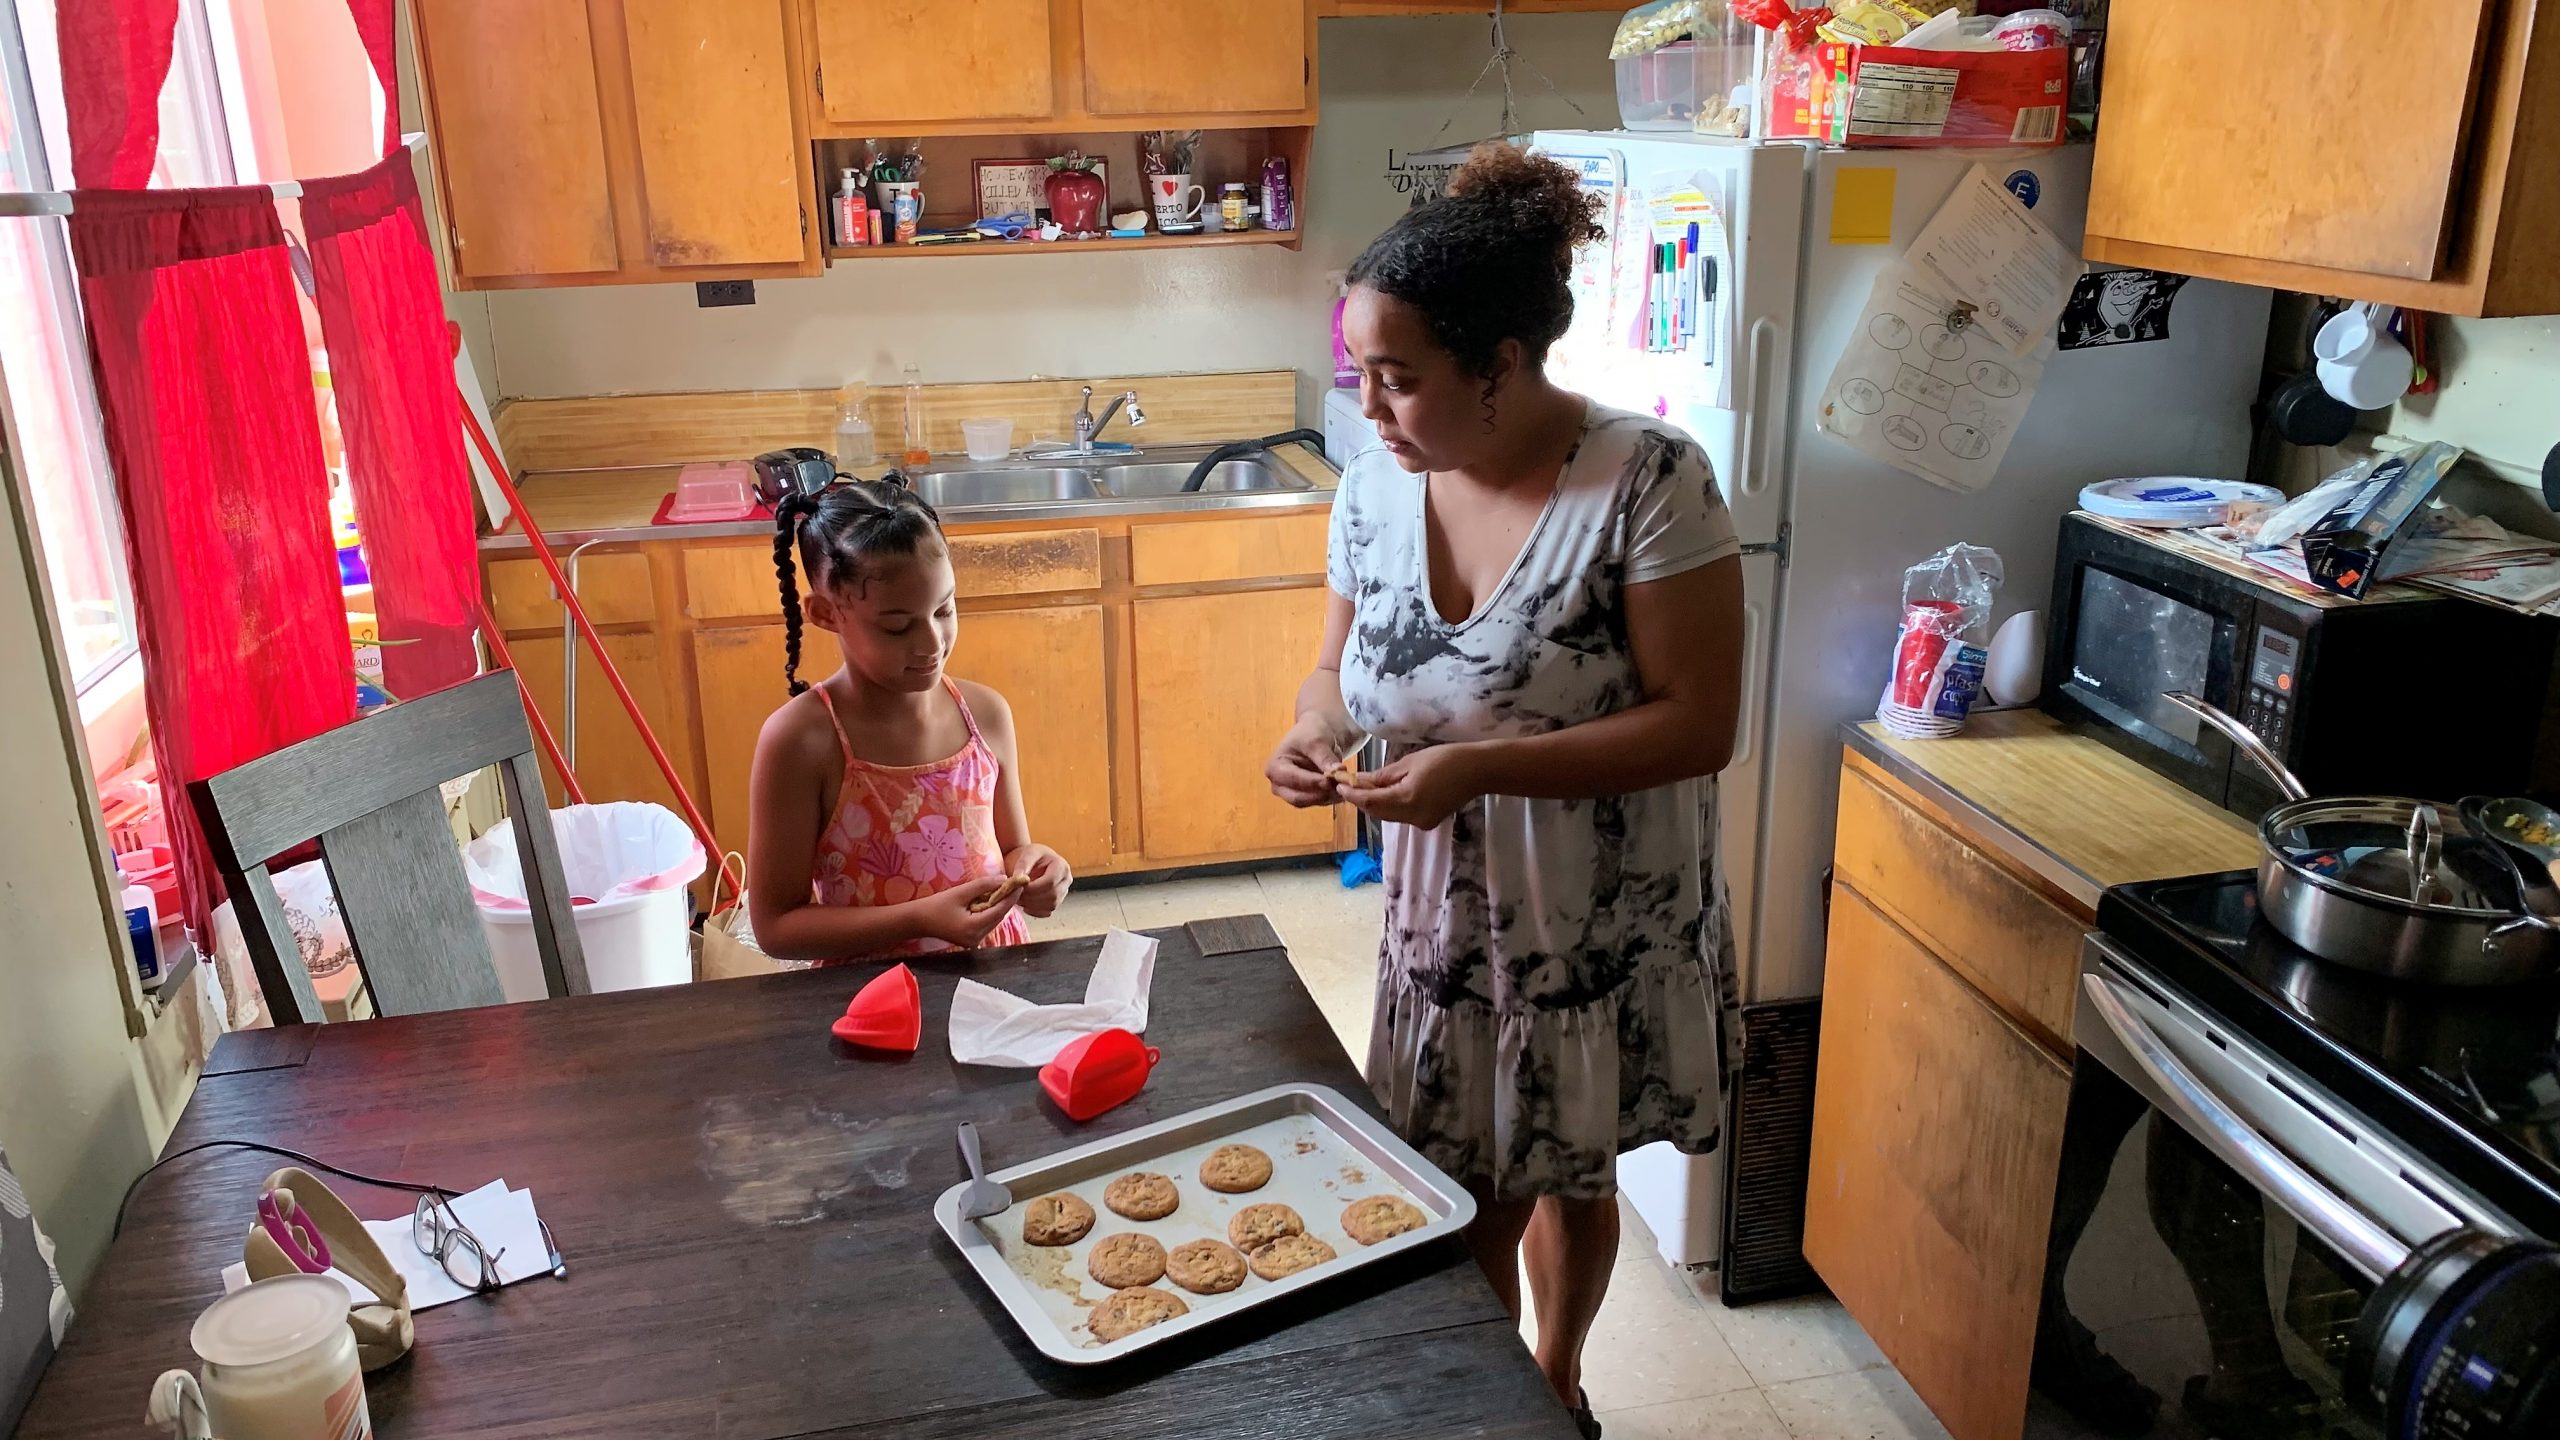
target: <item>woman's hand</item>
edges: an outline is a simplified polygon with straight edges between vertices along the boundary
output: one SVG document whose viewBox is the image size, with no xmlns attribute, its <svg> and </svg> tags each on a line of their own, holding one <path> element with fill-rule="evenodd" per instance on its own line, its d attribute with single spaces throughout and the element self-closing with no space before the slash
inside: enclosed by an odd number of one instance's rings
<svg viewBox="0 0 2560 1440">
<path fill-rule="evenodd" d="M 1049 847 L 1035 843 L 1019 847 L 1007 857 L 1007 867 L 1013 875 L 1024 878 L 1027 882 L 1018 895 L 1020 906 L 1030 916 L 1044 918 L 1053 915 L 1069 892 L 1073 879 L 1071 868 L 1062 856 Z"/>
<path fill-rule="evenodd" d="M 1006 876 L 989 876 L 971 880 L 911 903 L 924 936 L 964 949 L 977 947 L 1023 899 L 1019 893 L 975 913 L 969 908 L 1006 887 Z"/>
<path fill-rule="evenodd" d="M 1334 773 L 1341 762 L 1342 738 L 1317 714 L 1302 715 L 1281 740 L 1266 765 L 1266 777 L 1274 794 L 1296 808 L 1310 808 L 1334 804 L 1343 796 Z"/>
<path fill-rule="evenodd" d="M 1473 750 L 1466 744 L 1446 744 L 1416 750 L 1377 771 L 1355 776 L 1340 789 L 1344 798 L 1376 819 L 1430 829 L 1448 819 L 1461 805 L 1485 793 L 1473 763 Z"/>
</svg>

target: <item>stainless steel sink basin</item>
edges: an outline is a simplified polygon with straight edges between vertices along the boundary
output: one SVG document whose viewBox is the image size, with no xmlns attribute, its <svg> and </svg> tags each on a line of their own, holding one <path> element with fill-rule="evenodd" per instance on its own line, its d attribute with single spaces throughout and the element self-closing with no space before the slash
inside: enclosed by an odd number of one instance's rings
<svg viewBox="0 0 2560 1440">
<path fill-rule="evenodd" d="M 1312 490 L 1311 482 L 1259 456 L 1223 461 L 1206 476 L 1198 493 L 1235 493 Z M 1114 497 L 1147 498 L 1179 495 L 1196 461 L 1121 464 L 1100 470 L 1101 486 Z"/>
<path fill-rule="evenodd" d="M 963 470 L 929 473 L 913 477 L 912 484 L 919 497 L 935 508 L 993 505 L 1039 504 L 1102 498 L 1092 473 L 1076 467 Z"/>
</svg>

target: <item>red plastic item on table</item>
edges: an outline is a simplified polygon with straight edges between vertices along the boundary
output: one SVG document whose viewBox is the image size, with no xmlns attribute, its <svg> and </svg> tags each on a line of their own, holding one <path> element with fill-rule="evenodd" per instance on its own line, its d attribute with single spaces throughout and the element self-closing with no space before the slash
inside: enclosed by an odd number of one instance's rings
<svg viewBox="0 0 2560 1440">
<path fill-rule="evenodd" d="M 832 1023 L 831 1032 L 846 1043 L 872 1049 L 913 1052 L 920 1043 L 922 1024 L 920 988 L 912 970 L 901 962 L 873 979 L 853 996 L 844 1015 Z"/>
<path fill-rule="evenodd" d="M 1038 1073 L 1042 1089 L 1072 1120 L 1087 1121 L 1131 1099 L 1143 1088 L 1161 1052 L 1125 1029 L 1111 1028 L 1074 1040 Z"/>
</svg>

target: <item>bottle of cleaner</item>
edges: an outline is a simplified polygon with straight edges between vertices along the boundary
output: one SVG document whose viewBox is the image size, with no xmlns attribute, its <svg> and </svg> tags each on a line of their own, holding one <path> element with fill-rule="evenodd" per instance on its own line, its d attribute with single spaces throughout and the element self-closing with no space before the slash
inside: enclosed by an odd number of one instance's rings
<svg viewBox="0 0 2560 1440">
<path fill-rule="evenodd" d="M 904 393 L 903 419 L 904 443 L 903 463 L 912 469 L 929 463 L 931 455 L 926 429 L 924 390 L 919 366 L 911 364 L 903 369 Z"/>
<path fill-rule="evenodd" d="M 858 168 L 846 167 L 841 171 L 840 190 L 834 198 L 834 226 L 836 243 L 842 246 L 864 246 L 872 243 L 872 233 L 863 183 Z"/>
<path fill-rule="evenodd" d="M 839 388 L 840 408 L 835 430 L 835 463 L 840 471 L 874 464 L 877 460 L 873 428 L 862 413 L 868 385 L 855 381 Z"/>
<path fill-rule="evenodd" d="M 162 982 L 163 975 L 157 940 L 156 901 L 148 886 L 128 881 L 121 891 L 120 903 L 125 915 L 139 981 L 145 992 L 157 991 Z"/>
</svg>

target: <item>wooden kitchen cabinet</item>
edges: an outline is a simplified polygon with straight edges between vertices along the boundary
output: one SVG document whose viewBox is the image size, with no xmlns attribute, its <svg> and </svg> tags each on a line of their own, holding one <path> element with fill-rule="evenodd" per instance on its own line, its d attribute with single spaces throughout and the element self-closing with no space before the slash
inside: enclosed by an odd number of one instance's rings
<svg viewBox="0 0 2560 1440">
<path fill-rule="evenodd" d="M 1957 1440 L 2018 1440 L 2024 1427 L 2049 1223 L 2066 1111 L 2083 943 L 2104 886 L 2248 866 L 2258 857 L 2255 829 L 2101 743 L 2034 711 L 1978 715 L 1953 739 L 1905 743 L 1865 725 L 1842 755 L 1804 1233 L 1804 1256 Z"/>
<path fill-rule="evenodd" d="M 1164 859 L 1322 847 L 1334 836 L 1335 819 L 1330 809 L 1296 809 L 1272 795 L 1262 771 L 1271 746 L 1290 721 L 1294 699 L 1322 639 L 1326 591 L 1321 586 L 1136 600 L 1133 655 L 1142 843 L 1145 855 Z"/>
<path fill-rule="evenodd" d="M 817 65 L 813 80 L 825 121 L 858 128 L 912 122 L 1019 121 L 1055 114 L 1058 98 L 1053 67 L 1051 0 L 806 0 Z"/>
<path fill-rule="evenodd" d="M 1312 19 L 1305 6 L 1278 0 L 1081 0 L 1085 107 L 1096 116 L 1120 117 L 1159 115 L 1218 116 L 1295 112 L 1310 108 Z"/>
<path fill-rule="evenodd" d="M 660 804 L 680 814 L 670 790 L 614 693 L 592 651 L 581 642 L 577 689 L 576 751 L 572 764 L 588 801 L 633 800 Z M 641 705 L 653 731 L 665 744 L 686 734 L 687 699 L 671 674 L 668 648 L 655 632 L 609 633 L 603 637 L 607 653 Z M 565 748 L 570 744 L 563 703 L 562 639 L 554 633 L 509 639 L 508 644 L 521 677 L 549 727 Z M 569 802 L 546 758 L 543 771 L 555 806 Z"/>
<path fill-rule="evenodd" d="M 2547 137 L 2560 128 L 2560 5 L 2544 0 L 2449 0 L 2430 7 L 2352 0 L 2322 7 L 2312 28 L 2277 7 L 2232 6 L 2213 0 L 2147 0 L 2111 12 L 2084 250 L 2088 259 L 2466 315 L 2560 314 L 2560 166 L 2550 162 Z"/>
<path fill-rule="evenodd" d="M 1033 838 L 1059 851 L 1079 871 L 1107 867 L 1113 850 L 1108 674 L 1103 610 L 1098 604 L 964 613 L 949 673 L 990 687 L 1005 698 L 1014 716 L 1023 799 Z"/>
<path fill-rule="evenodd" d="M 413 11 L 431 147 L 457 284 L 462 289 L 775 277 L 818 273 L 822 260 L 808 130 L 799 108 L 799 41 L 784 0 L 416 0 Z"/>
<path fill-rule="evenodd" d="M 1957 1440 L 2013 1440 L 2022 1433 L 2044 1254 L 2069 1086 L 2068 1065 L 2037 1043 L 1855 890 L 1835 886 L 1829 934 L 1804 1243 L 1806 1258 Z"/>
</svg>

